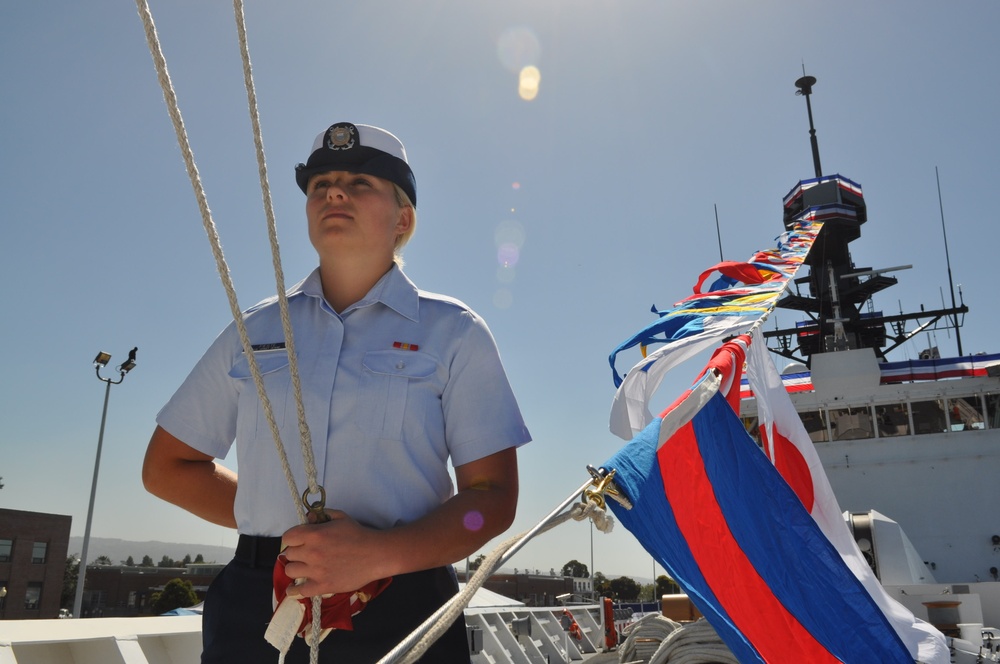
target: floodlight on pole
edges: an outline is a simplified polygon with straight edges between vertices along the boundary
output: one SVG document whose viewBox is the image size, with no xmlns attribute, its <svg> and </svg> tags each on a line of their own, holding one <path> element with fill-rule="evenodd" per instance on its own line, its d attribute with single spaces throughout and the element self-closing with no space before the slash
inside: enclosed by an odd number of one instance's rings
<svg viewBox="0 0 1000 664">
<path fill-rule="evenodd" d="M 72 616 L 78 618 L 82 617 L 82 604 L 89 544 L 99 471 L 104 434 L 111 386 L 122 383 L 126 374 L 136 367 L 136 354 L 138 350 L 136 346 L 129 352 L 127 360 L 115 368 L 119 373 L 118 380 L 101 377 L 101 369 L 107 366 L 112 356 L 104 351 L 99 352 L 93 361 L 97 378 L 106 384 L 105 394 L 92 483 L 88 510 L 80 560 L 78 565 L 77 580 L 73 612 Z"/>
</svg>

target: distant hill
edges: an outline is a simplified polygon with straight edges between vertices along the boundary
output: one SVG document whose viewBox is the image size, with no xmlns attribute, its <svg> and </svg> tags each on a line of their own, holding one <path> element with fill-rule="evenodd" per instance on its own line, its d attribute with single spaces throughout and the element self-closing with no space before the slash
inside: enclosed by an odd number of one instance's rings
<svg viewBox="0 0 1000 664">
<path fill-rule="evenodd" d="M 100 556 L 108 556 L 116 565 L 131 556 L 136 564 L 140 563 L 144 556 L 149 555 L 156 565 L 165 555 L 180 562 L 188 553 L 193 561 L 200 553 L 206 562 L 229 563 L 234 553 L 234 549 L 229 547 L 198 544 L 171 543 L 156 541 L 136 542 L 119 539 L 91 537 L 88 552 L 88 563 Z M 80 555 L 82 551 L 83 537 L 75 536 L 69 539 L 68 555 Z"/>
</svg>

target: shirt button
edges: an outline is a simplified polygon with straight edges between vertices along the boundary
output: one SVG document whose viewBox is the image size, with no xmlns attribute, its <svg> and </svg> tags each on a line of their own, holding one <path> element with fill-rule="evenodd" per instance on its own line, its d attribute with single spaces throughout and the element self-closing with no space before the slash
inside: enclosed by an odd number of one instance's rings
<svg viewBox="0 0 1000 664">
<path fill-rule="evenodd" d="M 396 364 L 396 369 L 401 370 L 405 367 L 405 363 L 402 361 L 401 361 Z"/>
</svg>

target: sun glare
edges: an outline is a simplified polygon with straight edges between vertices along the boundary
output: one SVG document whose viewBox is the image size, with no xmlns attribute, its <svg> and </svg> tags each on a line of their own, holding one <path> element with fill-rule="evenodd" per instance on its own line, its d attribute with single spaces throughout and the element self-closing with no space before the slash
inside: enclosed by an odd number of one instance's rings
<svg viewBox="0 0 1000 664">
<path fill-rule="evenodd" d="M 523 68 L 520 73 L 519 80 L 519 96 L 526 101 L 534 100 L 538 95 L 541 76 L 539 69 L 532 65 Z"/>
</svg>

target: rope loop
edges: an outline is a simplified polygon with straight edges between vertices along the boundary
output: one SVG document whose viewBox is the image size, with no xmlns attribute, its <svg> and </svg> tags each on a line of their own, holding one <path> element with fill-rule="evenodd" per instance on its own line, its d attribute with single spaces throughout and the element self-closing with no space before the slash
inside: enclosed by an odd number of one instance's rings
<svg viewBox="0 0 1000 664">
<path fill-rule="evenodd" d="M 590 518 L 596 528 L 603 533 L 610 533 L 614 525 L 614 518 L 607 513 L 606 509 L 594 500 L 587 500 L 587 502 L 581 502 L 574 504 L 570 511 L 570 517 L 577 521 L 581 521 Z"/>
</svg>

